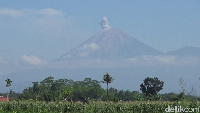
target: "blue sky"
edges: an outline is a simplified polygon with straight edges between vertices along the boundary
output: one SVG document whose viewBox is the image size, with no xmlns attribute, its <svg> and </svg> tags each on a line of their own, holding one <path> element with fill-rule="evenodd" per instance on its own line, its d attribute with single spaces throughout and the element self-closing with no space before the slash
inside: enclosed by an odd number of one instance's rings
<svg viewBox="0 0 200 113">
<path fill-rule="evenodd" d="M 98 20 L 102 19 L 105 16 L 108 20 L 111 27 L 123 30 L 140 41 L 151 46 L 156 49 L 165 52 L 172 51 L 187 46 L 191 46 L 200 47 L 200 0 L 195 0 L 191 1 L 187 0 L 178 0 L 174 1 L 170 0 L 163 1 L 159 0 L 149 1 L 143 0 L 101 0 L 97 1 L 91 0 L 58 0 L 34 0 L 30 1 L 18 0 L 2 0 L 0 3 L 0 60 L 1 65 L 11 65 L 12 63 L 17 64 L 23 59 L 28 61 L 34 59 L 35 63 L 47 62 L 55 59 L 89 38 L 102 28 L 98 25 Z"/>
</svg>

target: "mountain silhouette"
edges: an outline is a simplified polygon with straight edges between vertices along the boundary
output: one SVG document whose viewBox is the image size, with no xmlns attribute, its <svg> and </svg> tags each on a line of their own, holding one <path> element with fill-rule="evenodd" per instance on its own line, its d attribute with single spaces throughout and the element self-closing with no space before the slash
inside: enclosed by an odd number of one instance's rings
<svg viewBox="0 0 200 113">
<path fill-rule="evenodd" d="M 183 56 L 200 56 L 200 48 L 198 47 L 188 46 L 186 46 L 177 50 L 168 52 L 167 55 Z"/>
<path fill-rule="evenodd" d="M 129 58 L 142 55 L 159 55 L 163 54 L 163 53 L 139 41 L 121 30 L 117 29 L 110 29 L 108 30 L 103 30 L 98 32 L 93 36 L 81 44 L 64 54 L 57 59 L 56 60 L 60 61 L 64 60 L 68 60 L 87 59 L 120 59 Z"/>
</svg>

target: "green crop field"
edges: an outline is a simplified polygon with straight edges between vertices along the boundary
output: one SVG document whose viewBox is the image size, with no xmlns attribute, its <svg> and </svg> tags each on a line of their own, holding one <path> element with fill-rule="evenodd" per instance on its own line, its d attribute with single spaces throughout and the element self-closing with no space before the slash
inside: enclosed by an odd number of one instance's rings
<svg viewBox="0 0 200 113">
<path fill-rule="evenodd" d="M 20 101 L 4 102 L 0 102 L 0 113 L 84 113 L 133 113 L 166 113 L 165 109 L 169 107 L 170 105 L 170 108 L 175 108 L 175 106 L 178 106 L 184 108 L 191 108 L 189 111 L 192 111 L 192 108 L 198 108 L 200 104 L 196 101 L 192 102 L 166 102 L 162 101 L 156 102 L 157 101 L 151 102 L 147 101 L 129 102 L 116 102 L 118 103 L 112 102 L 90 101 L 90 103 L 88 104 L 84 104 L 84 105 L 80 102 L 48 102 L 50 103 L 35 101 L 31 100 L 33 101 Z M 199 111 L 198 109 L 194 109 L 194 113 L 198 113 Z M 175 113 L 175 110 L 170 111 Z"/>
</svg>

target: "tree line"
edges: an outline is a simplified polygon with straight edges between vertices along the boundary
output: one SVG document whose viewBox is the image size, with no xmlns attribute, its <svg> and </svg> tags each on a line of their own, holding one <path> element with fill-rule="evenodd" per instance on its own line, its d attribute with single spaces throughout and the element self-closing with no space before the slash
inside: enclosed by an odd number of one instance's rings
<svg viewBox="0 0 200 113">
<path fill-rule="evenodd" d="M 27 100 L 31 99 L 40 101 L 44 101 L 48 102 L 53 101 L 63 101 L 61 100 L 70 101 L 76 101 L 79 97 L 83 97 L 91 100 L 102 101 L 108 101 L 108 100 L 117 102 L 118 101 L 130 101 L 151 100 L 157 100 L 174 101 L 184 99 L 185 97 L 184 93 L 182 91 L 180 94 L 170 93 L 162 94 L 158 94 L 159 91 L 163 89 L 164 83 L 164 82 L 160 80 L 156 77 L 152 78 L 148 77 L 144 79 L 143 83 L 140 86 L 141 94 L 139 91 L 119 90 L 112 87 L 109 88 L 109 84 L 113 82 L 114 79 L 107 73 L 103 76 L 103 81 L 92 80 L 91 78 L 86 78 L 82 81 L 74 81 L 70 79 L 62 79 L 54 80 L 54 77 L 50 76 L 39 82 L 32 82 L 33 86 L 25 88 L 22 92 L 23 93 L 16 93 L 10 89 L 9 96 L 12 100 Z M 107 87 L 107 89 L 106 90 L 102 88 L 100 84 L 101 82 L 106 83 Z M 0 92 L 0 96 L 1 95 L 5 96 L 7 94 L 1 94 Z M 8 83 L 8 78 L 7 81 Z"/>
</svg>

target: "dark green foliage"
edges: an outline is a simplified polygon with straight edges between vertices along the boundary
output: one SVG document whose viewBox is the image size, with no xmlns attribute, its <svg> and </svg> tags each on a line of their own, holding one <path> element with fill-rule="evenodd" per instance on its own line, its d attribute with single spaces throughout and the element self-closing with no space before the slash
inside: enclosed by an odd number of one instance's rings
<svg viewBox="0 0 200 113">
<path fill-rule="evenodd" d="M 170 98 L 171 101 L 183 101 L 185 99 L 185 95 L 184 92 L 181 92 L 181 93 L 177 95 L 177 94 L 172 95 Z"/>
<path fill-rule="evenodd" d="M 147 85 L 145 86 L 145 79 L 143 84 L 145 87 L 141 87 L 141 89 L 145 89 L 143 93 L 139 93 L 139 91 L 119 90 L 116 89 L 112 87 L 108 89 L 105 90 L 100 86 L 100 82 L 96 80 L 92 80 L 91 78 L 86 78 L 82 81 L 74 81 L 70 79 L 61 79 L 55 80 L 53 79 L 55 78 L 50 76 L 40 82 L 31 82 L 33 83 L 32 87 L 28 87 L 24 89 L 22 93 L 16 93 L 12 90 L 8 91 L 11 102 L 13 100 L 31 100 L 29 99 L 40 101 L 52 102 L 52 101 L 56 102 L 64 100 L 71 101 L 76 101 L 78 97 L 82 97 L 86 98 L 90 100 L 99 101 L 106 101 L 109 96 L 109 100 L 114 101 L 118 100 L 121 101 L 143 101 L 145 100 L 156 101 L 160 100 L 165 101 L 187 101 L 200 100 L 200 98 L 198 97 L 193 96 L 189 95 L 185 95 L 184 93 L 176 94 L 174 93 L 158 94 L 159 90 L 162 89 L 163 84 L 159 85 L 156 84 L 159 83 L 164 83 L 156 78 L 151 78 L 146 79 L 149 80 Z M 105 80 L 105 83 L 111 83 L 112 79 L 112 77 L 107 77 L 108 79 L 105 78 L 109 75 L 108 73 L 104 76 Z M 2 96 L 6 97 L 8 95 L 5 93 L 0 93 L 0 96 Z M 154 89 L 150 91 L 149 90 L 149 89 Z M 106 93 L 106 91 L 108 92 L 110 93 Z M 156 80 L 157 82 L 154 81 Z"/>
<path fill-rule="evenodd" d="M 147 96 L 152 97 L 153 95 L 157 95 L 159 91 L 163 89 L 164 82 L 159 80 L 157 77 L 152 78 L 148 77 L 144 79 L 144 84 L 143 82 L 140 86 L 140 90 Z"/>
<path fill-rule="evenodd" d="M 20 93 L 17 93 L 15 92 L 11 89 L 9 93 L 9 95 L 10 101 L 17 100 L 18 100 Z"/>
<path fill-rule="evenodd" d="M 118 102 L 119 100 L 119 98 L 118 97 L 114 97 L 113 102 Z"/>
<path fill-rule="evenodd" d="M 184 94 L 185 96 L 184 92 L 181 92 L 178 96 L 178 97 L 180 100 L 184 100 Z"/>
<path fill-rule="evenodd" d="M 78 81 L 74 82 L 73 80 L 63 79 L 54 80 L 54 77 L 51 77 L 51 76 L 47 78 L 38 83 L 39 82 L 33 82 L 33 86 L 25 89 L 23 91 L 20 95 L 20 99 L 22 98 L 27 100 L 30 99 L 44 101 L 48 102 L 55 101 L 60 101 L 64 99 L 67 100 L 76 100 L 76 98 L 81 96 L 85 97 L 89 97 L 91 99 L 99 100 L 105 91 L 102 87 L 101 89 L 100 83 L 99 81 L 93 80 L 90 78 L 85 78 L 84 81 Z"/>
</svg>

